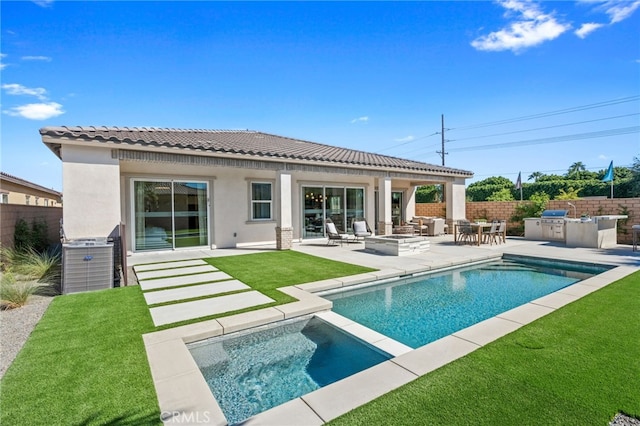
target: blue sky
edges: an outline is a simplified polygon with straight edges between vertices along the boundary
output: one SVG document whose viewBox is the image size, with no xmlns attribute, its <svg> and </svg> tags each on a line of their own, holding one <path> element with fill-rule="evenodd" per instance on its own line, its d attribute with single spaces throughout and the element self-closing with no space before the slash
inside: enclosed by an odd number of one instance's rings
<svg viewBox="0 0 640 426">
<path fill-rule="evenodd" d="M 629 166 L 640 153 L 640 1 L 537 2 L 512 0 L 460 2 L 155 2 L 1 1 L 1 167 L 4 172 L 62 191 L 61 162 L 42 143 L 37 129 L 46 126 L 133 126 L 212 129 L 250 129 L 338 146 L 441 164 L 441 114 L 445 121 L 445 165 L 475 172 L 471 182 L 499 175 L 515 181 L 520 171 L 524 180 L 534 171 L 563 174 L 573 162 L 582 161 L 591 171 L 605 169 L 612 160 L 615 166 Z"/>
</svg>

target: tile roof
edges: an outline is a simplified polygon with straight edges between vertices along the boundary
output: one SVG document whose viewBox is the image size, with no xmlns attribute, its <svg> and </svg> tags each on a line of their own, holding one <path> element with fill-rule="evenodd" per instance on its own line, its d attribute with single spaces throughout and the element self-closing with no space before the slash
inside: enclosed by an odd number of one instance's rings
<svg viewBox="0 0 640 426">
<path fill-rule="evenodd" d="M 37 190 L 48 193 L 61 198 L 62 193 L 53 189 L 44 187 L 40 185 L 23 179 L 7 173 L 0 171 L 0 181 L 5 181 L 10 182 L 28 187 Z"/>
<path fill-rule="evenodd" d="M 301 160 L 358 166 L 369 166 L 400 169 L 472 177 L 472 172 L 394 157 L 354 150 L 248 130 L 216 130 L 126 127 L 87 126 L 77 127 L 60 126 L 40 128 L 40 134 L 44 137 L 64 138 L 142 146 L 177 148 L 259 157 L 276 160 Z"/>
</svg>

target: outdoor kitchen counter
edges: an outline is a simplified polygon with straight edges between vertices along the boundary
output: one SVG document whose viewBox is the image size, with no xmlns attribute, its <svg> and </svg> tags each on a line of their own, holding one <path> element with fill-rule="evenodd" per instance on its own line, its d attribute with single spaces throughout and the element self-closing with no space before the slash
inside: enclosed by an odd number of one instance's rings
<svg viewBox="0 0 640 426">
<path fill-rule="evenodd" d="M 622 219 L 628 219 L 627 215 L 607 215 L 605 216 L 598 216 L 592 217 L 590 221 L 583 221 L 579 219 L 565 219 L 566 223 L 565 237 L 567 247 L 607 248 L 617 245 L 617 220 Z"/>
</svg>

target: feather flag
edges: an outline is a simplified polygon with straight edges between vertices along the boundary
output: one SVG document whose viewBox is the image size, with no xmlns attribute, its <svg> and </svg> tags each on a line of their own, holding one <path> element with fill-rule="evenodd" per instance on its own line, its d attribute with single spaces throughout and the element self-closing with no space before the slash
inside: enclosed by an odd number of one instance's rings
<svg viewBox="0 0 640 426">
<path fill-rule="evenodd" d="M 515 185 L 516 190 L 517 189 L 521 189 L 522 187 L 521 177 L 521 173 L 520 171 Z"/>
<path fill-rule="evenodd" d="M 602 179 L 602 182 L 607 182 L 612 181 L 614 180 L 613 167 L 613 161 L 611 161 L 611 162 L 606 173 Z"/>
</svg>

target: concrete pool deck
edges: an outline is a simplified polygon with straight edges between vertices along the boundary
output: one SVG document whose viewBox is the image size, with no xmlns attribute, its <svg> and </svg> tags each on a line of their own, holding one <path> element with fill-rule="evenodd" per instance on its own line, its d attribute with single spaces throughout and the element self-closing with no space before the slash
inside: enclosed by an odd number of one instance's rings
<svg viewBox="0 0 640 426">
<path fill-rule="evenodd" d="M 640 266 L 640 252 L 633 252 L 631 246 L 619 245 L 610 249 L 568 248 L 561 244 L 508 238 L 507 243 L 493 246 L 458 246 L 453 244 L 451 236 L 430 237 L 431 250 L 418 255 L 401 257 L 376 255 L 365 251 L 363 243 L 353 243 L 342 246 L 326 246 L 326 239 L 294 244 L 294 250 L 339 261 L 378 268 L 374 273 L 283 288 L 284 292 L 297 298 L 298 302 L 272 307 L 147 334 L 143 337 L 163 419 L 168 424 L 200 419 L 199 424 L 226 424 L 226 420 L 186 346 L 188 343 L 286 319 L 317 313 L 321 317 L 395 356 L 388 361 L 259 414 L 243 422 L 248 425 L 277 425 L 322 424 L 467 354 L 549 313 L 638 270 Z M 493 317 L 414 350 L 329 311 L 332 303 L 313 294 L 317 291 L 468 264 L 502 256 L 503 253 L 611 265 L 615 268 Z M 275 247 L 266 246 L 247 249 L 205 250 L 137 255 L 130 256 L 130 264 L 194 259 L 271 250 Z"/>
</svg>

